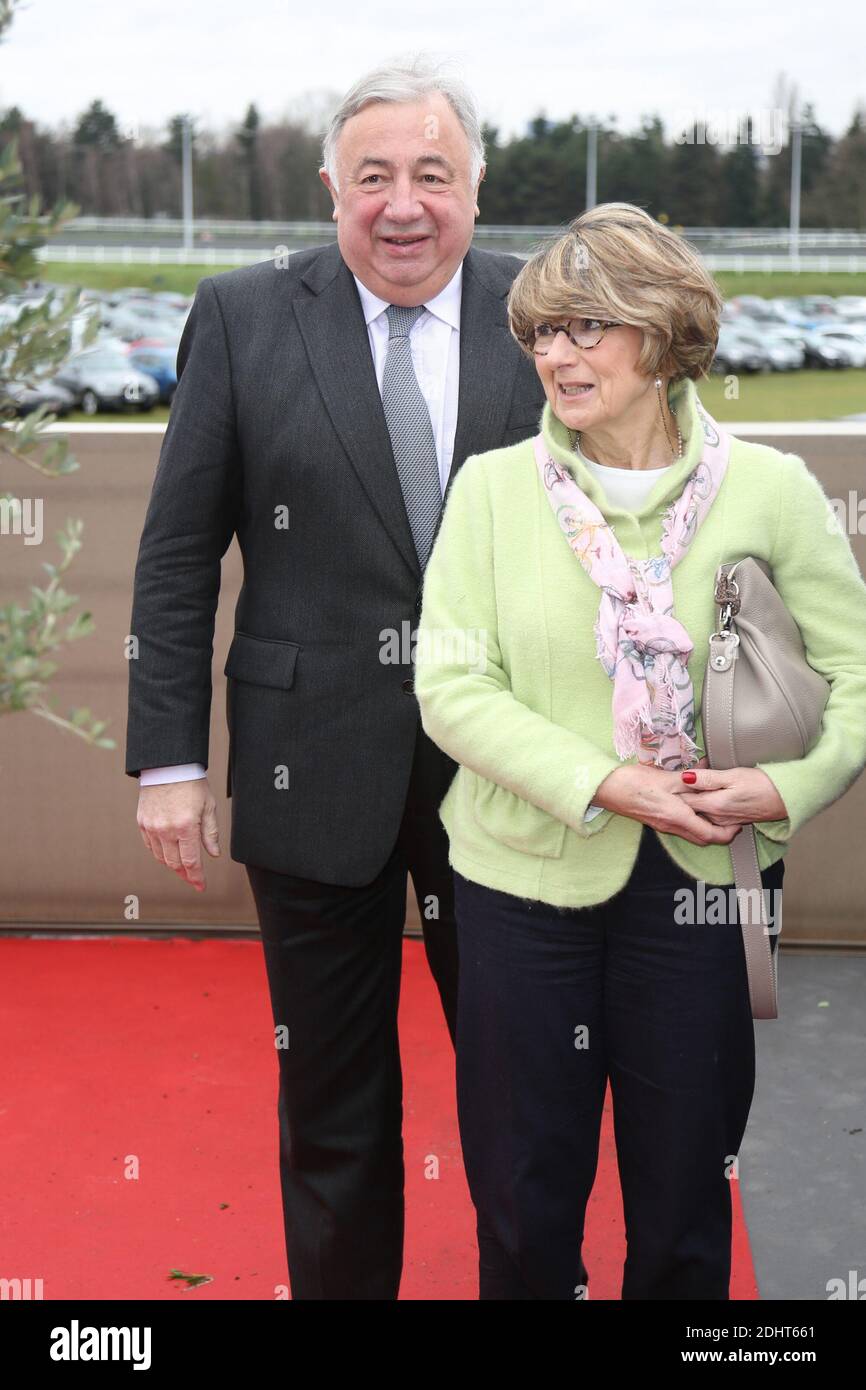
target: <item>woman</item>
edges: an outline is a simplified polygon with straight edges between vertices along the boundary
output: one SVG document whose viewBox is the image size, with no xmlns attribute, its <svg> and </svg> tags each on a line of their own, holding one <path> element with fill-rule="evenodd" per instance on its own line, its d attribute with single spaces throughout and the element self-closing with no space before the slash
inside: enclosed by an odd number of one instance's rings
<svg viewBox="0 0 866 1390">
<path fill-rule="evenodd" d="M 478 1216 L 481 1298 L 564 1299 L 585 1296 L 584 1212 L 595 1174 L 604 1094 L 609 1077 L 628 1242 L 622 1299 L 728 1299 L 731 1237 L 730 1175 L 744 1134 L 754 1088 L 754 1032 L 729 845 L 744 824 L 753 824 L 775 932 L 785 853 L 792 833 L 845 790 L 866 764 L 866 586 L 818 481 L 799 457 L 728 437 L 703 411 L 694 388 L 715 354 L 721 304 L 716 285 L 687 243 L 632 205 L 609 203 L 581 215 L 554 245 L 527 261 L 507 300 L 510 330 L 534 361 L 547 396 L 537 439 L 469 458 L 454 480 L 426 575 L 416 657 L 416 686 L 425 730 L 460 766 L 439 811 L 450 838 L 460 957 L 457 1051 L 458 1110 L 468 1181 Z M 715 773 L 701 754 L 700 702 L 709 635 L 715 628 L 714 575 L 720 561 L 762 556 L 803 635 L 809 661 L 833 684 L 820 739 L 805 759 Z M 729 885 L 727 922 L 701 909 L 703 884 Z"/>
</svg>

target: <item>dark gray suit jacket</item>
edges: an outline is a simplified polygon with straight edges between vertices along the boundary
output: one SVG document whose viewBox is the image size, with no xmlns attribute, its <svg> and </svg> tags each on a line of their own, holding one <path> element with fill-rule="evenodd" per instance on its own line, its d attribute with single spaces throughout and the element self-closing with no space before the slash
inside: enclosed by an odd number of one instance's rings
<svg viewBox="0 0 866 1390">
<path fill-rule="evenodd" d="M 421 577 L 381 402 L 358 289 L 336 243 L 295 254 L 283 269 L 270 261 L 204 279 L 199 284 L 178 351 L 178 385 L 160 455 L 137 558 L 130 632 L 139 639 L 139 658 L 130 661 L 126 770 L 208 760 L 212 648 L 221 559 L 236 533 L 244 562 L 244 580 L 235 611 L 235 633 L 225 666 L 230 747 L 227 792 L 233 799 L 230 857 L 287 873 L 348 886 L 368 883 L 386 863 L 400 826 L 420 718 L 407 645 L 397 665 L 382 659 L 386 632 L 414 633 L 420 608 Z M 536 433 L 545 397 L 537 375 L 508 332 L 504 302 L 521 260 L 471 248 L 463 261 L 458 416 L 451 479 L 468 456 L 525 439 Z M 443 795 L 457 766 L 437 749 Z"/>
</svg>

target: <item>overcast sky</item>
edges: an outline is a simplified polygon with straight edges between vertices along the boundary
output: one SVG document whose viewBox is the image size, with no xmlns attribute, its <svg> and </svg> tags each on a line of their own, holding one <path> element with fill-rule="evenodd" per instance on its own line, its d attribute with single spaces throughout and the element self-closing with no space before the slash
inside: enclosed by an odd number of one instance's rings
<svg viewBox="0 0 866 1390">
<path fill-rule="evenodd" d="M 792 0 L 763 6 L 748 0 L 688 4 L 681 0 L 596 0 L 591 5 L 578 0 L 448 0 L 414 6 L 382 0 L 325 0 L 317 4 L 258 0 L 146 0 L 26 0 L 0 50 L 0 106 L 17 105 L 43 125 L 70 122 L 95 98 L 101 98 L 126 130 L 155 128 L 176 112 L 189 108 L 204 126 L 218 131 L 238 122 L 252 100 L 265 118 L 329 109 L 337 96 L 368 68 L 387 58 L 421 50 L 455 59 L 476 93 L 482 117 L 508 135 L 520 131 L 531 115 L 616 114 L 620 131 L 634 128 L 643 113 L 659 112 L 670 131 L 685 113 L 758 112 L 772 107 L 777 74 L 784 73 L 833 135 L 844 131 L 857 105 L 866 103 L 866 9 L 861 0 Z"/>
</svg>

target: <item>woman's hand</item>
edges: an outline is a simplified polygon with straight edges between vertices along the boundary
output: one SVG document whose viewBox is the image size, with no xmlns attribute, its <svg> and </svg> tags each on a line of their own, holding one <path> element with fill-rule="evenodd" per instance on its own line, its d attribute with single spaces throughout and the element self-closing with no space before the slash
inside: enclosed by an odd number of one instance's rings
<svg viewBox="0 0 866 1390">
<path fill-rule="evenodd" d="M 730 843 L 746 823 L 784 818 L 788 813 L 769 777 L 758 769 L 737 768 L 726 771 L 710 770 L 705 756 L 695 766 L 696 781 L 691 784 L 684 782 L 680 772 L 670 772 L 651 764 L 630 764 L 614 770 L 598 787 L 592 798 L 594 804 L 638 820 L 664 833 L 675 834 L 696 844 Z"/>
<path fill-rule="evenodd" d="M 695 769 L 696 781 L 691 784 L 684 783 L 685 792 L 681 795 L 686 804 L 718 826 L 751 824 L 757 821 L 772 821 L 786 818 L 788 813 L 784 802 L 768 775 L 760 769 L 739 767 L 725 771 L 708 769 L 698 764 Z"/>
</svg>

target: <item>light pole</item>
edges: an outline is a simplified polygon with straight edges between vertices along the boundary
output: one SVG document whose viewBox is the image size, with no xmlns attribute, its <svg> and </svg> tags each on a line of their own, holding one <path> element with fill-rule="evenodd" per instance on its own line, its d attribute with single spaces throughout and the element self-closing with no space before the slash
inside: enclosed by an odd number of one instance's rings
<svg viewBox="0 0 866 1390">
<path fill-rule="evenodd" d="M 792 270 L 799 270 L 799 245 L 800 223 L 802 147 L 802 126 L 800 121 L 799 112 L 795 112 L 795 117 L 791 127 L 791 175 L 790 198 L 790 226 L 789 233 L 791 266 Z"/>
<path fill-rule="evenodd" d="M 193 246 L 193 188 L 191 122 L 189 113 L 184 113 L 182 117 L 182 190 L 183 242 L 184 249 L 190 250 Z"/>
<path fill-rule="evenodd" d="M 597 157 L 598 127 L 595 117 L 590 117 L 590 123 L 587 128 L 587 156 L 585 206 L 587 210 L 593 208 L 597 201 Z"/>
</svg>

